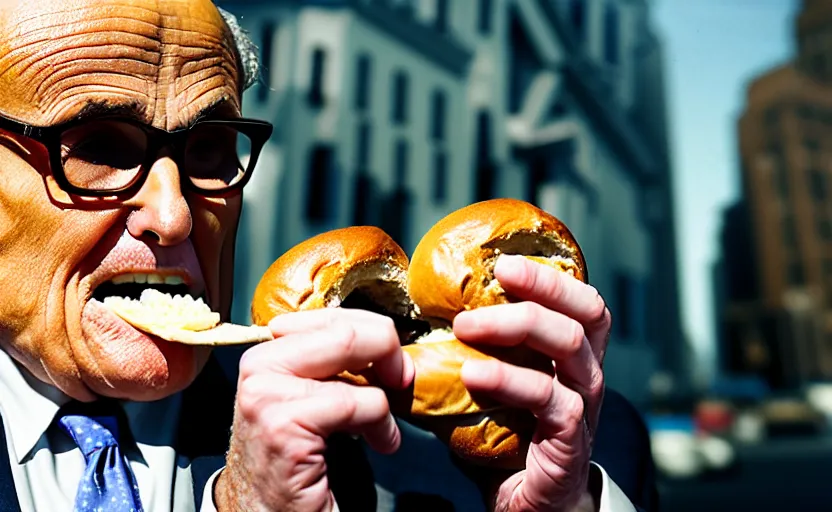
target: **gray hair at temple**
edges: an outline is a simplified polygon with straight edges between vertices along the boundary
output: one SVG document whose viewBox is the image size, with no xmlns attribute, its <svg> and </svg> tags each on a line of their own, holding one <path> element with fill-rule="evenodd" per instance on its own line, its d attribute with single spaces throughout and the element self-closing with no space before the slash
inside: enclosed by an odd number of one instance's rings
<svg viewBox="0 0 832 512">
<path fill-rule="evenodd" d="M 231 31 L 241 62 L 241 66 L 243 73 L 243 91 L 252 86 L 259 79 L 260 65 L 257 47 L 240 25 L 235 15 L 222 8 L 218 7 L 220 13 Z"/>
</svg>

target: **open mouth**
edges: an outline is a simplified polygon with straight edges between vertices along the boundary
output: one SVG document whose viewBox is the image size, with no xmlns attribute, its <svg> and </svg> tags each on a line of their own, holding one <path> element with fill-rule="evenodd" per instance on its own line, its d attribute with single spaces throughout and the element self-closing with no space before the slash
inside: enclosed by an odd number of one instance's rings
<svg viewBox="0 0 832 512">
<path fill-rule="evenodd" d="M 173 329 L 193 331 L 201 331 L 213 328 L 220 323 L 220 315 L 212 311 L 201 296 L 197 296 L 181 276 L 171 275 L 166 276 L 156 273 L 131 273 L 117 276 L 95 288 L 92 298 L 102 303 L 111 311 L 132 326 L 142 331 L 155 333 L 162 329 Z"/>
<path fill-rule="evenodd" d="M 128 299 L 139 300 L 143 291 L 150 289 L 172 296 L 193 296 L 190 288 L 181 276 L 171 275 L 166 276 L 155 273 L 130 273 L 116 276 L 95 288 L 92 297 L 102 303 L 109 297 L 118 297 Z M 193 298 L 200 298 L 198 295 Z"/>
</svg>

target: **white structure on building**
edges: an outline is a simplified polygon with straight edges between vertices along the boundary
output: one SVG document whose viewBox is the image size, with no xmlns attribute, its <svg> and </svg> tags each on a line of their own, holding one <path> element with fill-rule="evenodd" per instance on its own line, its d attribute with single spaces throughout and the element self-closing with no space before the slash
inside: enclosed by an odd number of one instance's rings
<svg viewBox="0 0 832 512">
<path fill-rule="evenodd" d="M 514 197 L 531 201 L 562 219 L 575 234 L 587 257 L 592 282 L 608 300 L 616 322 L 606 366 L 608 382 L 638 403 L 646 398 L 648 378 L 658 365 L 678 370 L 677 351 L 666 344 L 683 344 L 678 318 L 672 206 L 668 166 L 660 47 L 649 27 L 647 0 L 228 0 L 221 5 L 235 13 L 260 47 L 264 64 L 263 79 L 245 97 L 245 115 L 271 120 L 277 127 L 246 193 L 238 247 L 237 293 L 234 316 L 245 322 L 253 288 L 271 261 L 293 245 L 319 232 L 348 225 L 374 224 L 386 229 L 409 253 L 426 230 L 443 215 L 477 200 L 495 197 Z"/>
</svg>

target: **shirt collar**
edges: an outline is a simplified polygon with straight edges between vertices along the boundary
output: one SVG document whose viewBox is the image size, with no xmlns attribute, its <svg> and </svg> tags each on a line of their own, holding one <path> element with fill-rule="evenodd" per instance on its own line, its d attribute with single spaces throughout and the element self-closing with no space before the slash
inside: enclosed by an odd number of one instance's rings
<svg viewBox="0 0 832 512">
<path fill-rule="evenodd" d="M 18 465 L 24 461 L 47 430 L 61 406 L 70 401 L 69 397 L 56 388 L 41 381 L 22 368 L 4 351 L 0 349 L 0 412 L 8 431 Z"/>
</svg>

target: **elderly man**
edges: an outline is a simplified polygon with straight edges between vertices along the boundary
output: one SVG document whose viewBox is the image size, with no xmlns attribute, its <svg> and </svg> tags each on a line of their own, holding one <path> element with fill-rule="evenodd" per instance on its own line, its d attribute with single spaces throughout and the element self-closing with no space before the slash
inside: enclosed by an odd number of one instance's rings
<svg viewBox="0 0 832 512">
<path fill-rule="evenodd" d="M 413 364 L 401 351 L 391 322 L 368 312 L 331 310 L 280 317 L 269 326 L 280 340 L 250 348 L 240 365 L 239 393 L 223 395 L 219 373 L 209 349 L 172 344 L 134 330 L 101 305 L 106 296 L 136 296 L 147 287 L 199 297 L 227 317 L 232 293 L 233 250 L 243 188 L 270 133 L 270 124 L 240 118 L 241 94 L 257 73 L 250 46 L 230 17 L 207 0 L 1 0 L 0 93 L 0 479 L 0 509 L 46 512 L 72 510 L 219 510 L 274 511 L 367 510 L 376 498 L 362 495 L 361 475 L 373 475 L 351 433 L 382 454 L 396 451 L 402 437 L 381 390 L 327 382 L 326 378 L 354 365 L 373 363 L 389 386 L 406 386 L 413 378 Z M 601 367 L 611 318 L 596 290 L 527 261 L 505 259 L 498 264 L 497 276 L 507 289 L 528 302 L 460 315 L 454 329 L 469 343 L 503 343 L 522 340 L 558 361 L 558 379 L 501 363 L 469 365 L 463 375 L 469 387 L 534 412 L 540 422 L 525 472 L 497 477 L 474 475 L 489 507 L 498 510 L 633 509 L 604 471 L 588 462 L 602 399 L 603 379 Z M 209 472 L 197 461 L 221 458 Z"/>
</svg>

